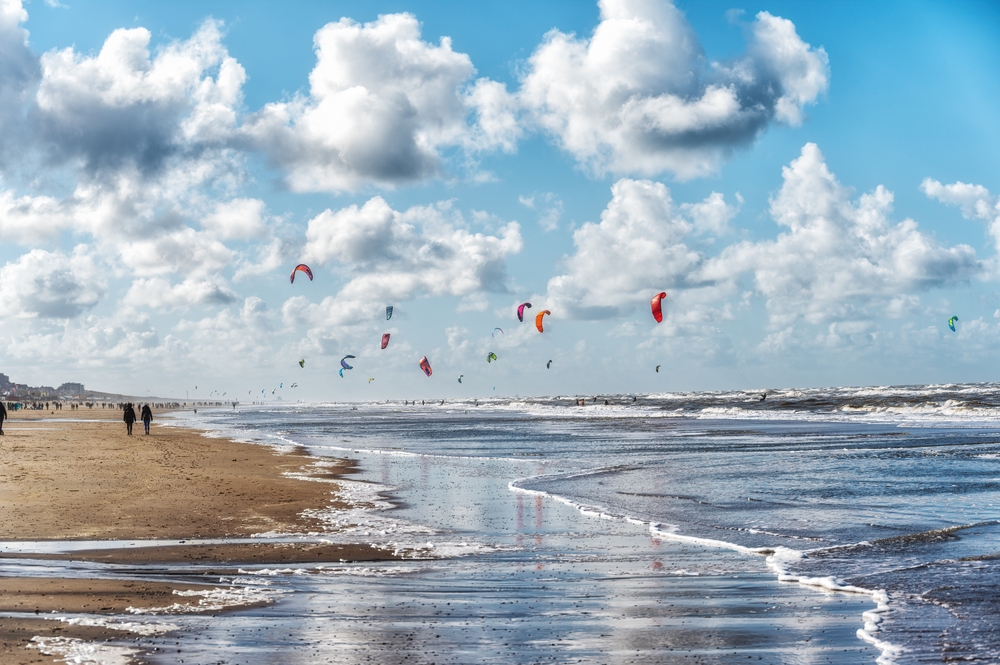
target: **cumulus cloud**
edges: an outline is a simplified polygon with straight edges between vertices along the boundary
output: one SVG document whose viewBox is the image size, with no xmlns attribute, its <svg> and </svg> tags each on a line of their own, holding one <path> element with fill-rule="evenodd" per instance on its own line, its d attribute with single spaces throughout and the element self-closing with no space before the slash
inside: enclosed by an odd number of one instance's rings
<svg viewBox="0 0 1000 665">
<path fill-rule="evenodd" d="M 22 143 L 25 133 L 23 110 L 29 101 L 31 90 L 37 82 L 40 72 L 38 58 L 28 46 L 28 32 L 21 26 L 29 17 L 19 0 L 0 0 L 0 160 L 4 161 L 13 156 L 10 152 L 13 147 Z"/>
<path fill-rule="evenodd" d="M 506 258 L 522 249 L 519 225 L 515 222 L 506 224 L 497 236 L 471 232 L 458 226 L 448 217 L 456 217 L 449 205 L 415 207 L 403 212 L 394 211 L 381 197 L 374 197 L 360 207 L 355 205 L 336 211 L 327 210 L 309 221 L 305 257 L 321 265 L 335 264 L 353 277 L 343 292 L 357 298 L 406 298 L 421 294 L 463 296 L 480 290 L 504 290 L 507 281 Z"/>
<path fill-rule="evenodd" d="M 216 146 L 229 139 L 236 123 L 246 73 L 236 60 L 229 56 L 221 41 L 221 23 L 209 20 L 188 40 L 165 45 L 154 56 L 149 49 L 151 33 L 144 28 L 114 30 L 96 56 L 85 56 L 70 48 L 46 52 L 41 58 L 41 76 L 34 110 L 41 137 L 55 159 L 82 159 L 90 171 L 132 163 L 143 170 L 157 169 L 169 155 Z"/>
<path fill-rule="evenodd" d="M 773 121 L 796 124 L 802 121 L 802 106 L 814 102 L 828 85 L 828 60 L 825 51 L 803 42 L 791 22 L 762 11 L 748 30 L 749 43 L 745 55 L 730 63 L 707 63 L 698 41 L 679 9 L 663 0 L 600 0 L 601 22 L 588 40 L 552 29 L 532 56 L 518 96 L 538 124 L 590 172 L 652 175 L 667 171 L 685 179 L 712 172 L 733 149 L 749 144 Z"/>
<path fill-rule="evenodd" d="M 370 183 L 386 186 L 421 180 L 441 172 L 442 149 L 463 145 L 477 151 L 498 147 L 512 151 L 518 131 L 512 99 L 501 84 L 482 80 L 470 86 L 475 70 L 468 55 L 452 51 L 450 38 L 445 37 L 436 45 L 421 40 L 419 21 L 411 14 L 390 14 L 363 25 L 346 18 L 322 27 L 313 38 L 318 62 L 309 77 L 310 92 L 291 101 L 270 104 L 247 121 L 244 130 L 250 144 L 265 151 L 275 163 L 287 171 L 286 182 L 294 191 L 334 191 L 353 190 Z M 479 118 L 475 126 L 469 124 L 470 113 Z"/>
<path fill-rule="evenodd" d="M 447 203 L 412 208 L 403 212 L 394 211 L 382 197 L 374 197 L 361 206 L 354 205 L 335 211 L 327 210 L 313 218 L 308 225 L 304 259 L 313 266 L 330 266 L 347 280 L 339 292 L 316 305 L 297 299 L 284 307 L 286 321 L 293 324 L 308 321 L 317 326 L 348 325 L 360 319 L 368 319 L 388 301 L 398 301 L 425 296 L 467 296 L 487 291 L 504 291 L 507 287 L 506 259 L 522 249 L 521 229 L 515 221 L 503 225 L 496 235 L 473 232 L 464 227 L 462 216 Z"/>
<path fill-rule="evenodd" d="M 238 299 L 235 293 L 218 280 L 208 279 L 188 279 L 178 284 L 172 284 L 166 279 L 155 277 L 147 279 L 138 279 L 133 282 L 125 297 L 125 302 L 132 307 L 145 307 L 160 311 L 186 309 L 194 305 L 229 305 Z"/>
<path fill-rule="evenodd" d="M 519 196 L 518 201 L 526 207 L 538 213 L 539 217 L 539 223 L 544 231 L 553 231 L 557 229 L 564 210 L 563 201 L 553 192 L 534 193 L 530 196 Z"/>
<path fill-rule="evenodd" d="M 67 228 L 71 228 L 73 223 L 72 215 L 67 212 L 64 202 L 49 196 L 17 196 L 9 190 L 0 191 L 0 239 L 27 244 L 51 238 Z"/>
<path fill-rule="evenodd" d="M 612 187 L 612 198 L 598 223 L 587 223 L 574 233 L 574 253 L 565 259 L 565 272 L 549 280 L 546 299 L 568 317 L 605 318 L 646 306 L 652 294 L 667 290 L 670 303 L 664 330 L 674 330 L 675 325 L 733 318 L 733 298 L 755 294 L 764 298 L 775 333 L 766 341 L 765 348 L 779 348 L 801 338 L 796 323 L 828 326 L 824 334 L 814 339 L 856 341 L 872 334 L 878 318 L 907 315 L 921 309 L 919 294 L 981 275 L 983 266 L 970 246 L 941 247 L 910 218 L 897 223 L 891 221 L 893 194 L 881 186 L 855 200 L 830 172 L 817 146 L 807 143 L 799 157 L 783 170 L 784 184 L 771 200 L 770 215 L 785 230 L 772 240 L 746 241 L 731 245 L 712 257 L 697 248 L 697 233 L 722 232 L 738 209 L 715 192 L 699 203 L 675 205 L 666 185 L 646 180 L 621 179 Z M 743 285 L 748 278 L 754 291 L 747 293 Z"/>
<path fill-rule="evenodd" d="M 177 273 L 199 277 L 219 272 L 231 262 L 235 253 L 222 243 L 205 233 L 196 231 L 189 227 L 185 226 L 177 231 L 146 239 L 128 240 L 124 239 L 116 245 L 121 261 L 136 274 L 142 276 L 155 276 Z"/>
<path fill-rule="evenodd" d="M 107 290 L 106 282 L 90 251 L 85 246 L 77 246 L 71 254 L 35 249 L 0 268 L 0 307 L 5 315 L 23 318 L 67 319 L 76 317 L 97 305 Z"/>
<path fill-rule="evenodd" d="M 552 278 L 548 284 L 548 295 L 556 308 L 581 318 L 606 318 L 635 308 L 637 304 L 648 300 L 655 291 L 684 286 L 703 257 L 684 242 L 693 227 L 678 211 L 666 186 L 653 181 L 622 179 L 613 185 L 611 201 L 601 215 L 601 223 L 587 223 L 575 231 L 573 236 L 575 252 L 565 260 L 566 273 Z"/>
<path fill-rule="evenodd" d="M 1000 197 L 992 196 L 986 187 L 958 182 L 948 185 L 944 185 L 938 181 L 927 177 L 921 184 L 921 189 L 928 197 L 939 200 L 944 203 L 960 207 L 963 216 L 969 219 L 978 219 L 986 222 L 988 231 L 993 238 L 996 246 L 1000 248 Z"/>
<path fill-rule="evenodd" d="M 738 192 L 736 196 L 738 206 L 727 204 L 722 194 L 718 192 L 712 192 L 704 201 L 691 204 L 686 203 L 679 206 L 685 215 L 690 217 L 697 232 L 701 234 L 718 236 L 726 234 L 730 230 L 729 223 L 738 212 L 743 200 Z"/>
<path fill-rule="evenodd" d="M 707 263 L 701 274 L 707 280 L 736 281 L 744 274 L 752 274 L 756 291 L 766 299 L 773 326 L 789 326 L 800 320 L 812 323 L 867 320 L 883 314 L 899 297 L 967 280 L 983 269 L 972 248 L 964 244 L 942 248 L 910 218 L 894 224 L 889 220 L 894 195 L 882 186 L 852 202 L 849 189 L 840 184 L 828 168 L 817 145 L 805 145 L 799 158 L 783 169 L 784 184 L 772 200 L 770 210 L 773 220 L 787 229 L 774 240 L 735 244 Z"/>
<path fill-rule="evenodd" d="M 265 203 L 259 199 L 241 198 L 235 200 L 219 202 L 211 213 L 201 220 L 201 226 L 220 239 L 246 239 L 259 237 L 265 233 L 267 228 L 264 218 Z"/>
</svg>

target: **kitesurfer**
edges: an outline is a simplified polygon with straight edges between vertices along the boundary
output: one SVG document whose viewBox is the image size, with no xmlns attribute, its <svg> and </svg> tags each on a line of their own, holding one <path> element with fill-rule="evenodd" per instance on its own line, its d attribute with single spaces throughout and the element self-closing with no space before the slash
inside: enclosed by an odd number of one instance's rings
<svg viewBox="0 0 1000 665">
<path fill-rule="evenodd" d="M 127 427 L 127 435 L 132 436 L 132 427 L 137 418 L 132 403 L 127 403 L 124 410 L 123 419 Z"/>
<path fill-rule="evenodd" d="M 144 425 L 145 434 L 149 435 L 150 423 L 153 419 L 151 410 L 149 404 L 144 404 L 141 410 L 141 419 Z"/>
<path fill-rule="evenodd" d="M 759 401 L 763 402 L 764 401 L 766 400 L 767 395 L 766 390 L 761 396 Z"/>
</svg>

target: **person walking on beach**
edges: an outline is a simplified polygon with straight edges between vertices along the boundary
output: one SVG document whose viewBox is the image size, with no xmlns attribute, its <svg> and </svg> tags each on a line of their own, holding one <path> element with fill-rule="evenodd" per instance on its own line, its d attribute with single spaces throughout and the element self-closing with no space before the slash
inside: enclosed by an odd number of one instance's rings
<svg viewBox="0 0 1000 665">
<path fill-rule="evenodd" d="M 7 417 L 7 412 L 5 406 L 1 400 L 0 403 L 0 435 L 4 435 L 3 428 L 3 423 Z"/>
<path fill-rule="evenodd" d="M 150 423 L 152 419 L 152 414 L 149 404 L 144 404 L 141 410 L 141 419 L 144 425 L 145 433 L 147 436 L 149 433 Z"/>
<path fill-rule="evenodd" d="M 132 434 L 132 428 L 133 424 L 136 420 L 136 415 L 132 403 L 127 403 L 125 406 L 123 419 L 127 427 L 127 433 L 130 437 Z"/>
</svg>

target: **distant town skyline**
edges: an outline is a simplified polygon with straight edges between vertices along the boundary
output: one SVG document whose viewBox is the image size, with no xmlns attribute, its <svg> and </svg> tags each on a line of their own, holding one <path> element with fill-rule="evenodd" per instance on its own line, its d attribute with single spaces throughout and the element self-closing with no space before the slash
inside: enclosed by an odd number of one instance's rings
<svg viewBox="0 0 1000 665">
<path fill-rule="evenodd" d="M 0 8 L 0 339 L 4 370 L 35 386 L 63 377 L 123 394 L 290 401 L 669 391 L 995 380 L 1000 351 L 1000 133 L 994 113 L 1000 106 L 1000 8 L 989 2 L 759 3 L 626 0 L 478 3 L 408 1 L 308 3 L 23 2 L 6 0 Z M 522 301 L 550 311 L 543 334 L 514 313 Z M 650 316 L 649 298 L 666 291 L 662 324 Z M 314 273 L 290 283 L 289 272 L 301 262 Z M 428 378 L 417 365 L 424 355 L 434 369 Z"/>
</svg>

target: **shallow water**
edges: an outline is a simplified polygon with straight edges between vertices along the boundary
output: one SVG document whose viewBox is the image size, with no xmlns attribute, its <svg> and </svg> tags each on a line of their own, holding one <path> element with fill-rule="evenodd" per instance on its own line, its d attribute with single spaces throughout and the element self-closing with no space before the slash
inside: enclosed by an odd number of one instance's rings
<svg viewBox="0 0 1000 665">
<path fill-rule="evenodd" d="M 249 441 L 304 445 L 316 456 L 356 458 L 362 471 L 343 486 L 356 508 L 345 513 L 320 513 L 337 532 L 322 539 L 376 543 L 412 558 L 398 563 L 275 570 L 248 568 L 231 580 L 236 586 L 286 591 L 272 606 L 216 617 L 168 617 L 186 627 L 180 633 L 140 638 L 139 644 L 157 648 L 159 662 L 213 663 L 412 662 L 746 662 L 792 663 L 929 662 L 968 657 L 993 662 L 1000 651 L 998 561 L 1000 557 L 1000 409 L 992 385 L 846 389 L 770 393 L 766 401 L 742 393 L 601 397 L 581 408 L 570 398 L 414 405 L 374 404 L 267 407 L 183 415 L 178 421 Z M 101 568 L 105 575 L 197 576 L 198 568 Z"/>
</svg>

